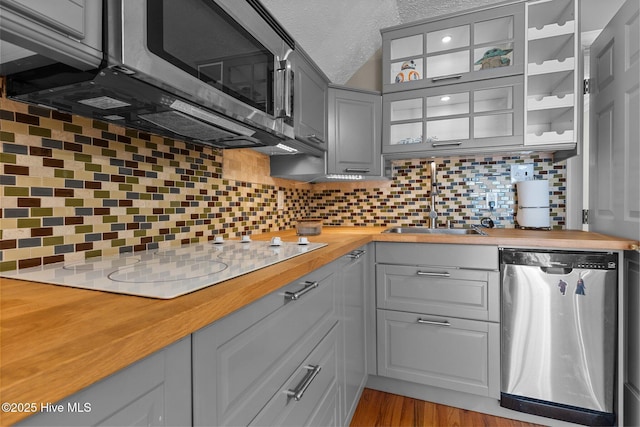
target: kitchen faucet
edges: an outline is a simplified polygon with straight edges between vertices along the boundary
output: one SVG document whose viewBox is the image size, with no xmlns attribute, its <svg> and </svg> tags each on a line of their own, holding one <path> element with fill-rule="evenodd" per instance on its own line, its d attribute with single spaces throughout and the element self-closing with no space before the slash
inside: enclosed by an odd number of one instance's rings
<svg viewBox="0 0 640 427">
<path fill-rule="evenodd" d="M 430 163 L 431 173 L 431 189 L 430 194 L 431 202 L 429 215 L 430 221 L 430 228 L 433 229 L 437 228 L 437 220 L 438 214 L 436 210 L 436 196 L 438 193 L 438 189 L 436 173 L 436 165 L 435 161 Z"/>
</svg>

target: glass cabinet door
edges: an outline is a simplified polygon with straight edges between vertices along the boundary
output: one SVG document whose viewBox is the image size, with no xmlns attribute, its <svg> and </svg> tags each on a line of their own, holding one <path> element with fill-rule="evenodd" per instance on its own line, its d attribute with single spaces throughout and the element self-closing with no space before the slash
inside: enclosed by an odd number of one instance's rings
<svg viewBox="0 0 640 427">
<path fill-rule="evenodd" d="M 523 142 L 523 117 L 521 113 L 524 101 L 523 75 L 484 81 L 388 94 L 383 95 L 383 109 L 385 134 L 383 138 L 383 153 L 426 152 L 506 145 L 520 146 Z"/>
<path fill-rule="evenodd" d="M 492 7 L 479 11 L 439 20 L 428 20 L 383 32 L 383 93 L 455 83 L 519 74 L 524 71 L 524 4 L 513 4 L 504 6 Z"/>
</svg>

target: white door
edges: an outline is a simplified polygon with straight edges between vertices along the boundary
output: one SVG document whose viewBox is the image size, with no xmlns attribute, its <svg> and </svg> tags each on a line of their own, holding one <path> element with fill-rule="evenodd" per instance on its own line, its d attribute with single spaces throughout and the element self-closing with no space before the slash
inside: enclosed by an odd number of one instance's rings
<svg viewBox="0 0 640 427">
<path fill-rule="evenodd" d="M 638 11 L 639 0 L 628 0 L 596 39 L 591 47 L 591 72 L 590 137 L 590 216 L 589 221 L 591 230 L 627 238 L 640 239 L 640 92 L 639 86 L 640 74 L 640 43 Z"/>
<path fill-rule="evenodd" d="M 638 0 L 627 0 L 591 46 L 590 76 L 592 87 L 590 99 L 590 143 L 589 214 L 590 230 L 640 241 L 640 24 Z M 623 395 L 624 407 L 624 419 L 618 421 L 619 425 L 640 425 L 640 374 L 639 353 L 640 329 L 638 312 L 640 308 L 638 252 L 627 251 L 625 258 L 625 279 L 619 300 L 623 315 L 618 319 L 625 337 L 618 364 L 622 367 L 618 393 Z"/>
</svg>

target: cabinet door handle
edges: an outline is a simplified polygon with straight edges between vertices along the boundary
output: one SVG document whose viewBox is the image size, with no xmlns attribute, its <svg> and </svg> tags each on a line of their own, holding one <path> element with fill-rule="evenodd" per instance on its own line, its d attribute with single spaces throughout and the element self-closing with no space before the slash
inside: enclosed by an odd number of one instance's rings
<svg viewBox="0 0 640 427">
<path fill-rule="evenodd" d="M 364 250 L 356 250 L 347 255 L 349 258 L 354 259 L 358 259 L 363 256 L 367 252 Z"/>
<path fill-rule="evenodd" d="M 314 134 L 310 134 L 312 135 L 307 135 L 306 138 L 307 139 L 312 142 L 319 144 L 324 144 L 325 141 L 318 137 Z"/>
<path fill-rule="evenodd" d="M 318 281 L 306 281 L 304 287 L 298 291 L 294 292 L 288 291 L 285 292 L 285 299 L 292 301 L 298 300 L 302 296 L 310 291 L 314 288 L 318 287 L 319 284 Z"/>
<path fill-rule="evenodd" d="M 450 273 L 448 272 L 435 272 L 421 271 L 417 271 L 417 275 L 421 276 L 436 277 L 450 277 Z"/>
<path fill-rule="evenodd" d="M 451 146 L 457 146 L 462 145 L 462 141 L 458 141 L 456 142 L 448 142 L 436 143 L 432 143 L 432 147 Z"/>
<path fill-rule="evenodd" d="M 421 324 L 425 324 L 439 326 L 444 326 L 448 327 L 452 325 L 447 321 L 435 321 L 419 318 L 418 317 L 417 322 L 417 323 Z"/>
<path fill-rule="evenodd" d="M 449 76 L 445 76 L 432 78 L 432 82 L 436 82 L 440 81 L 456 79 L 455 80 L 462 78 L 462 75 L 451 75 Z"/>
<path fill-rule="evenodd" d="M 283 60 L 279 62 L 279 68 L 276 70 L 281 80 L 280 87 L 281 87 L 280 100 L 280 105 L 278 106 L 277 117 L 280 118 L 290 118 L 292 114 L 291 95 L 291 73 L 292 73 L 290 64 L 288 60 Z"/>
<path fill-rule="evenodd" d="M 348 173 L 369 173 L 370 171 L 370 169 L 366 168 L 347 168 L 343 170 Z"/>
<path fill-rule="evenodd" d="M 287 396 L 292 397 L 295 401 L 299 401 L 303 396 L 305 392 L 322 368 L 318 365 L 308 365 L 304 367 L 308 372 L 302 380 L 300 384 L 293 390 L 290 389 L 286 391 Z"/>
</svg>

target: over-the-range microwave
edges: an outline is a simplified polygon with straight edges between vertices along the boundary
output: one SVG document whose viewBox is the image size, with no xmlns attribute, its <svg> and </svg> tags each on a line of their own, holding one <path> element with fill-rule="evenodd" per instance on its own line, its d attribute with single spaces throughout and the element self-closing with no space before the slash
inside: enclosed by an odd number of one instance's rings
<svg viewBox="0 0 640 427">
<path fill-rule="evenodd" d="M 104 0 L 104 61 L 97 69 L 83 71 L 59 64 L 14 74 L 8 77 L 8 95 L 19 100 L 140 129 L 224 148 L 274 146 L 281 143 L 296 143 L 293 126 L 293 73 L 290 61 L 296 43 L 257 0 Z M 325 147 L 314 147 L 316 154 L 324 151 Z"/>
</svg>

